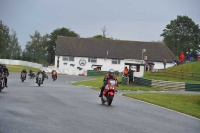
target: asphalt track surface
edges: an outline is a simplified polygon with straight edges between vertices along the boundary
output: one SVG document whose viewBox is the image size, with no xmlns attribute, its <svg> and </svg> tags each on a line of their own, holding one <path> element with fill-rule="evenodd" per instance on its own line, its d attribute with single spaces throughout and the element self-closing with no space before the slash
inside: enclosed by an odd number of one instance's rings
<svg viewBox="0 0 200 133">
<path fill-rule="evenodd" d="M 111 106 L 103 105 L 101 104 L 100 99 L 97 95 L 98 91 L 92 90 L 88 87 L 70 85 L 69 82 L 73 81 L 88 80 L 88 77 L 60 75 L 56 81 L 54 81 L 50 78 L 44 81 L 44 84 L 38 87 L 34 79 L 27 78 L 26 82 L 21 82 L 19 78 L 20 77 L 19 73 L 10 73 L 8 80 L 8 88 L 5 88 L 0 94 L 0 133 L 103 133 L 101 132 L 108 133 L 200 133 L 200 119 L 195 118 L 190 116 L 150 104 L 137 100 L 128 98 L 120 95 L 116 95 Z"/>
</svg>

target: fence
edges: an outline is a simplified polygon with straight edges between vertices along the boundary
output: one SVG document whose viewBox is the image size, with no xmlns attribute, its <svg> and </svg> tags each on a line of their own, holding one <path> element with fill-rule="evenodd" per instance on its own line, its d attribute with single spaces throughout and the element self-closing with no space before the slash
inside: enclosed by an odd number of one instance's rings
<svg viewBox="0 0 200 133">
<path fill-rule="evenodd" d="M 129 85 L 129 77 L 126 77 L 122 76 L 122 80 L 121 84 L 125 85 Z"/>
<path fill-rule="evenodd" d="M 159 69 L 155 72 L 151 72 L 151 74 L 149 75 L 156 76 L 168 77 L 175 78 L 186 79 L 191 80 L 195 80 L 200 81 L 200 73 L 185 72 L 181 71 L 169 70 L 163 69 L 165 70 L 161 69 Z"/>
<path fill-rule="evenodd" d="M 87 76 L 104 76 L 109 72 L 107 71 L 103 71 L 91 70 L 87 70 Z M 118 76 L 119 76 L 120 73 L 117 71 L 115 71 L 115 75 Z"/>
</svg>

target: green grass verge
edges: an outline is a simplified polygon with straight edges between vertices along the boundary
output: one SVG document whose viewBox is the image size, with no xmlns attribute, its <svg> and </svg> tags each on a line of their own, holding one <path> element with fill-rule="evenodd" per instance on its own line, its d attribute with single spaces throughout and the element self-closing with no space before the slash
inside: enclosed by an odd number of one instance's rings
<svg viewBox="0 0 200 133">
<path fill-rule="evenodd" d="M 78 81 L 80 82 L 73 83 L 73 85 L 81 85 L 88 86 L 92 86 L 92 89 L 99 90 L 103 84 L 103 78 L 105 77 L 101 76 L 95 76 L 97 77 L 90 77 L 95 79 L 94 80 L 82 81 Z M 160 91 L 164 89 L 154 88 L 142 86 L 138 86 L 134 85 L 135 86 L 130 86 L 119 84 L 119 87 L 118 85 L 117 90 L 129 90 L 134 91 L 138 90 L 149 91 Z M 119 77 L 118 79 L 119 83 L 121 81 L 121 77 Z"/>
<path fill-rule="evenodd" d="M 187 114 L 195 117 L 200 118 L 200 95 L 192 95 L 174 94 L 164 94 L 146 93 L 141 93 L 139 94 L 123 94 L 123 95 L 128 97 L 137 99 L 151 103 L 161 106 Z"/>
<path fill-rule="evenodd" d="M 29 71 L 30 69 L 36 72 L 40 71 L 39 70 L 39 69 L 26 66 L 16 65 L 11 65 L 7 64 L 6 67 L 8 68 L 9 72 L 20 72 L 24 69 L 26 69 L 26 70 L 29 74 Z"/>
</svg>

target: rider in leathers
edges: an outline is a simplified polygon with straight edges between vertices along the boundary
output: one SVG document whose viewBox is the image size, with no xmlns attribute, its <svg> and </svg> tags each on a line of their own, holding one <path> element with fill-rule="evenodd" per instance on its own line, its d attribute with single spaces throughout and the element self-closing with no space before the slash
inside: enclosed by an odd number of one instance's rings
<svg viewBox="0 0 200 133">
<path fill-rule="evenodd" d="M 102 87 L 101 86 L 101 91 L 99 97 L 102 97 L 102 95 L 106 85 L 107 85 L 109 79 L 113 79 L 117 81 L 117 80 L 117 76 L 114 74 L 114 70 L 112 69 L 110 69 L 108 74 L 106 74 L 103 80 L 104 83 Z M 117 82 L 117 86 L 118 86 L 118 82 Z"/>
<path fill-rule="evenodd" d="M 0 77 L 4 76 L 2 75 L 3 73 L 2 65 L 0 62 Z"/>
<path fill-rule="evenodd" d="M 26 69 L 23 69 L 21 73 L 20 80 L 22 77 L 22 73 L 25 73 L 25 80 L 26 78 L 27 73 Z"/>
<path fill-rule="evenodd" d="M 3 73 L 6 74 L 7 74 L 4 78 L 5 82 L 5 86 L 8 87 L 7 84 L 7 76 L 9 76 L 9 72 L 8 69 L 7 69 L 5 64 L 3 64 L 2 67 Z"/>
<path fill-rule="evenodd" d="M 44 76 L 45 76 L 42 69 L 35 75 L 37 75 L 36 82 L 37 84 L 38 82 L 38 76 L 41 72 L 42 76 L 42 84 L 44 80 Z"/>
</svg>

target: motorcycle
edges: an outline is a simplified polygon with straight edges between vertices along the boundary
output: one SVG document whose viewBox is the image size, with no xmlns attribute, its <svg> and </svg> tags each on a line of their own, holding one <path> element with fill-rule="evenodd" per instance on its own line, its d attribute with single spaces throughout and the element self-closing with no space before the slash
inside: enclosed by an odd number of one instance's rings
<svg viewBox="0 0 200 133">
<path fill-rule="evenodd" d="M 47 78 L 48 80 L 48 76 L 45 72 L 44 74 L 44 78 Z"/>
<path fill-rule="evenodd" d="M 2 74 L 0 74 L 0 92 L 4 89 L 5 85 L 5 83 L 4 78 Z"/>
<path fill-rule="evenodd" d="M 37 77 L 36 76 L 35 72 L 32 72 L 28 74 L 30 77 L 31 78 Z"/>
<path fill-rule="evenodd" d="M 21 76 L 21 80 L 23 83 L 25 79 L 26 81 L 26 73 L 22 73 Z"/>
<path fill-rule="evenodd" d="M 52 73 L 52 78 L 54 82 L 57 78 L 55 77 L 57 77 L 57 73 L 55 72 Z"/>
<path fill-rule="evenodd" d="M 43 75 L 40 73 L 38 76 L 38 82 L 37 83 L 39 87 L 42 83 L 43 85 Z"/>
<path fill-rule="evenodd" d="M 110 106 L 111 105 L 116 91 L 117 85 L 118 84 L 116 80 L 111 79 L 107 81 L 109 82 L 108 83 L 105 87 L 104 91 L 103 92 L 103 96 L 102 94 L 101 100 L 102 104 L 105 104 L 107 101 L 107 105 Z"/>
</svg>

